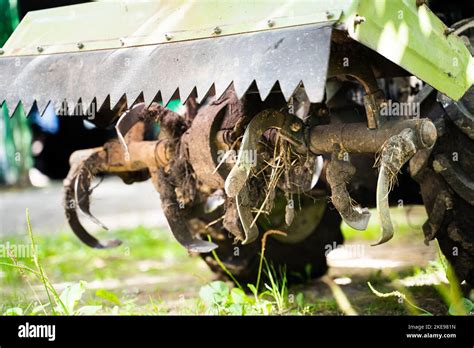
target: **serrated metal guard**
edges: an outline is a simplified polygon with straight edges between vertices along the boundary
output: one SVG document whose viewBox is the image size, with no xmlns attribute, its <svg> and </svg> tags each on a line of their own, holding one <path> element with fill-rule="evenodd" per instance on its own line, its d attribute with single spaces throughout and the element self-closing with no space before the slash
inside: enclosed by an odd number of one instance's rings
<svg viewBox="0 0 474 348">
<path fill-rule="evenodd" d="M 21 101 L 27 114 L 35 102 L 41 113 L 50 102 L 57 111 L 62 110 L 62 103 L 66 100 L 71 107 L 81 101 L 86 110 L 94 99 L 98 108 L 105 102 L 110 102 L 111 109 L 125 95 L 130 106 L 142 93 L 146 103 L 161 99 L 165 105 L 178 92 L 181 100 L 185 101 L 196 87 L 198 101 L 204 99 L 213 85 L 217 96 L 221 95 L 232 82 L 239 98 L 243 96 L 251 84 L 255 81 L 262 100 L 266 98 L 277 81 L 284 96 L 288 100 L 298 87 L 302 83 L 311 102 L 320 102 L 323 98 L 329 58 L 330 44 L 333 21 L 316 24 L 196 40 L 125 48 L 29 56 L 4 57 L 0 59 L 0 103 L 6 101 L 11 116 Z"/>
</svg>

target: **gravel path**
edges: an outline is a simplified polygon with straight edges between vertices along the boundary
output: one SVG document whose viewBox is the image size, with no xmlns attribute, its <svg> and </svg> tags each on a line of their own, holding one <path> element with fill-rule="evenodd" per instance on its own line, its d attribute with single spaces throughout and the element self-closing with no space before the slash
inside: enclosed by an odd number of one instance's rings
<svg viewBox="0 0 474 348">
<path fill-rule="evenodd" d="M 150 226 L 167 226 L 166 220 L 161 210 L 159 197 L 149 181 L 130 185 L 123 184 L 120 179 L 110 177 L 105 179 L 94 191 L 91 200 L 92 204 L 91 211 L 95 216 L 111 229 L 136 227 L 137 225 Z M 10 235 L 26 233 L 26 224 L 25 211 L 28 207 L 31 221 L 35 233 L 55 233 L 69 229 L 62 208 L 62 186 L 60 182 L 55 182 L 50 187 L 39 189 L 30 188 L 25 190 L 18 190 L 0 191 L 0 238 Z M 98 227 L 83 217 L 82 220 L 86 228 L 92 231 L 97 231 Z"/>
</svg>

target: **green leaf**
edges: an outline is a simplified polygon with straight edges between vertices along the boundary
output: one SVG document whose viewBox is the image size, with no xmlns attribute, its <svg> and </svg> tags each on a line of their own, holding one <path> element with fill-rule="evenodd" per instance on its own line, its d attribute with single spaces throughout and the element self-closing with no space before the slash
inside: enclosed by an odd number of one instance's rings
<svg viewBox="0 0 474 348">
<path fill-rule="evenodd" d="M 259 315 L 263 314 L 261 310 L 259 309 L 257 305 L 253 305 L 253 306 L 248 305 L 244 307 L 245 311 L 245 315 Z"/>
<path fill-rule="evenodd" d="M 80 308 L 74 313 L 77 315 L 93 315 L 97 313 L 98 311 L 102 309 L 102 306 L 84 306 Z"/>
<path fill-rule="evenodd" d="M 268 315 L 271 314 L 273 307 L 273 306 L 272 302 L 265 300 L 261 300 L 257 305 L 257 307 L 260 313 L 264 315 Z"/>
<path fill-rule="evenodd" d="M 250 289 L 254 296 L 257 296 L 258 294 L 258 292 L 256 288 L 253 284 L 247 284 L 247 287 Z"/>
<path fill-rule="evenodd" d="M 23 316 L 24 314 L 23 309 L 18 307 L 14 307 L 6 310 L 3 315 L 8 316 Z"/>
<path fill-rule="evenodd" d="M 466 305 L 466 307 L 468 310 L 470 312 L 474 310 L 474 303 L 468 299 L 466 298 L 464 298 Z"/>
<path fill-rule="evenodd" d="M 259 299 L 261 299 L 265 297 L 265 296 L 269 296 L 273 297 L 273 293 L 270 291 L 266 290 L 261 292 L 260 293 L 258 296 Z"/>
<path fill-rule="evenodd" d="M 39 305 L 36 306 L 32 309 L 31 314 L 33 314 L 33 315 L 45 310 L 45 308 L 51 305 L 50 303 L 45 303 L 47 304 Z"/>
<path fill-rule="evenodd" d="M 229 288 L 227 284 L 221 281 L 215 281 L 202 287 L 199 292 L 199 296 L 206 306 L 210 306 L 216 304 L 222 305 L 226 303 L 229 295 Z"/>
<path fill-rule="evenodd" d="M 96 296 L 120 306 L 122 305 L 122 304 L 117 295 L 112 292 L 102 289 L 100 289 L 96 291 Z"/>
<path fill-rule="evenodd" d="M 244 291 L 238 288 L 233 288 L 231 291 L 231 298 L 233 303 L 238 304 L 243 304 L 249 301 L 248 297 L 247 296 Z"/>
<path fill-rule="evenodd" d="M 303 308 L 304 306 L 304 294 L 300 292 L 300 293 L 297 294 L 295 299 L 298 306 L 298 307 Z"/>
<path fill-rule="evenodd" d="M 207 316 L 208 315 L 212 315 L 214 316 L 219 315 L 221 314 L 219 310 L 219 307 L 215 305 L 211 305 L 206 311 Z"/>
<path fill-rule="evenodd" d="M 73 284 L 66 287 L 60 295 L 60 299 L 67 309 L 67 313 L 61 313 L 64 314 L 70 314 L 74 313 L 74 309 L 77 303 L 82 297 L 85 291 L 86 287 L 86 282 L 80 281 L 79 283 Z M 62 307 L 58 306 L 58 308 L 56 308 L 59 312 L 63 312 Z"/>
<path fill-rule="evenodd" d="M 246 314 L 245 311 L 245 305 L 241 304 L 231 304 L 228 308 L 229 314 L 232 315 L 242 315 Z"/>
<path fill-rule="evenodd" d="M 461 298 L 461 303 L 457 304 L 454 303 L 450 305 L 449 310 L 449 314 L 453 316 L 467 315 L 473 311 L 474 309 L 474 303 L 468 299 L 466 298 Z"/>
</svg>

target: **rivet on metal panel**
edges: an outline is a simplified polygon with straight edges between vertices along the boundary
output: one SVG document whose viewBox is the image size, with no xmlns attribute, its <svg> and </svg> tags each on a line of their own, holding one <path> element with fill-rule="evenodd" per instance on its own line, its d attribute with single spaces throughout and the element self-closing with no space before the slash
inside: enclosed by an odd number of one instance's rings
<svg viewBox="0 0 474 348">
<path fill-rule="evenodd" d="M 125 44 L 125 39 L 123 38 L 121 38 L 119 39 L 121 46 L 124 46 Z"/>
<path fill-rule="evenodd" d="M 222 33 L 222 29 L 221 28 L 217 26 L 217 27 L 214 28 L 213 33 L 216 35 L 218 35 Z"/>
<path fill-rule="evenodd" d="M 447 36 L 448 36 L 454 32 L 455 30 L 455 29 L 448 27 L 444 30 L 444 35 Z"/>
<path fill-rule="evenodd" d="M 274 20 L 270 19 L 267 21 L 268 28 L 269 27 L 271 28 L 274 27 L 275 23 Z"/>
<path fill-rule="evenodd" d="M 83 49 L 84 48 L 84 44 L 82 42 L 78 42 L 77 44 L 77 48 L 79 49 Z"/>
<path fill-rule="evenodd" d="M 366 18 L 362 16 L 356 15 L 354 19 L 354 24 L 357 25 L 362 23 L 366 21 Z"/>
<path fill-rule="evenodd" d="M 42 48 L 44 47 L 38 46 L 37 45 L 37 50 L 39 53 L 43 52 L 44 49 Z"/>
<path fill-rule="evenodd" d="M 165 35 L 166 40 L 169 41 L 173 39 L 173 36 L 171 34 L 167 33 Z"/>
<path fill-rule="evenodd" d="M 333 18 L 334 16 L 335 15 L 331 12 L 330 11 L 326 11 L 326 17 L 328 20 Z"/>
</svg>

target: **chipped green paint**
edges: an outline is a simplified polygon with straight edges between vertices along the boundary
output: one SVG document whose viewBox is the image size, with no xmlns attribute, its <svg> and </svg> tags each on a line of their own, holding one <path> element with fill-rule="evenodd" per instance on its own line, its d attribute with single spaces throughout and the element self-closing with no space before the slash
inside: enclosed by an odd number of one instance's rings
<svg viewBox="0 0 474 348">
<path fill-rule="evenodd" d="M 474 63 L 469 51 L 459 37 L 453 34 L 445 36 L 446 25 L 424 5 L 417 7 L 415 0 L 361 0 L 354 1 L 349 11 L 345 13 L 341 22 L 345 23 L 349 34 L 353 39 L 374 50 L 453 99 L 458 100 L 474 82 Z"/>
<path fill-rule="evenodd" d="M 447 36 L 443 33 L 447 27 L 424 5 L 417 7 L 415 0 L 258 0 L 173 0 L 132 2 L 123 1 L 103 1 L 32 12 L 27 15 L 5 45 L 2 57 L 28 55 L 40 55 L 69 52 L 82 52 L 91 50 L 108 49 L 208 38 L 332 21 L 347 31 L 353 39 L 376 51 L 455 100 L 459 99 L 474 82 L 474 64 L 473 59 L 461 39 L 453 34 Z"/>
<path fill-rule="evenodd" d="M 281 0 L 166 0 L 164 1 L 102 1 L 32 12 L 28 13 L 4 47 L 5 56 L 34 55 L 118 48 L 216 37 L 309 24 L 331 21 L 337 21 L 340 17 L 344 6 L 349 3 L 345 0 L 336 0 L 329 7 L 326 0 L 299 0 L 295 1 Z"/>
</svg>

